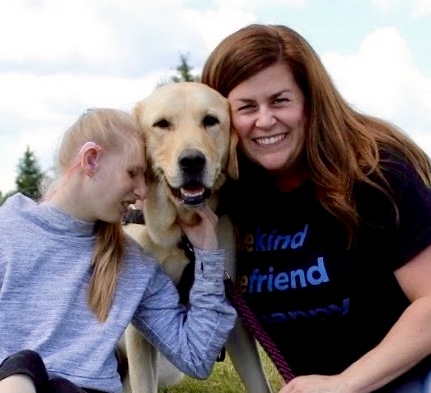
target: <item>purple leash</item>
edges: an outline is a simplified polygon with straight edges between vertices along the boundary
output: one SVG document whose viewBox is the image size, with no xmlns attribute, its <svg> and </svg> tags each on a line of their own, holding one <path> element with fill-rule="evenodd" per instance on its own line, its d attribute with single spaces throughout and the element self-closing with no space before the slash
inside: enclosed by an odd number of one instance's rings
<svg viewBox="0 0 431 393">
<path fill-rule="evenodd" d="M 227 297 L 236 310 L 248 332 L 255 337 L 260 344 L 271 359 L 280 374 L 286 383 L 293 379 L 294 375 L 290 367 L 277 347 L 268 335 L 252 311 L 249 307 L 238 289 L 227 274 L 228 277 L 225 282 Z"/>
</svg>

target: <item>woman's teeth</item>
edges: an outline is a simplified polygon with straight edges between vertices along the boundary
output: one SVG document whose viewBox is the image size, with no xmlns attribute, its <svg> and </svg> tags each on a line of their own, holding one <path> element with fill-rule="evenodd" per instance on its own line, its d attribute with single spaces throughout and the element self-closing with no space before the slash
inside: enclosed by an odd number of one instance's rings
<svg viewBox="0 0 431 393">
<path fill-rule="evenodd" d="M 271 137 L 263 138 L 256 138 L 255 141 L 258 144 L 262 146 L 265 146 L 275 144 L 279 142 L 284 139 L 286 135 L 284 133 L 283 135 L 279 135 Z"/>
</svg>

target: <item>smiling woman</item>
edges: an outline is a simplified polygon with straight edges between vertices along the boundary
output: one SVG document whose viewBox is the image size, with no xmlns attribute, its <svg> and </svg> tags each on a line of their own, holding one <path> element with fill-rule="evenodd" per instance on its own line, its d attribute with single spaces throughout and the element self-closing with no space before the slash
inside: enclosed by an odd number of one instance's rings
<svg viewBox="0 0 431 393">
<path fill-rule="evenodd" d="M 246 300 L 297 376 L 282 387 L 280 393 L 329 391 L 333 392 L 430 393 L 431 386 L 431 280 L 431 160 L 409 137 L 387 121 L 359 112 L 342 97 L 316 52 L 300 34 L 287 26 L 254 24 L 244 27 L 225 38 L 212 52 L 203 68 L 202 81 L 222 93 L 230 103 L 234 131 L 239 137 L 239 179 L 229 185 L 225 195 L 225 204 L 236 230 L 238 283 Z M 281 234 L 295 234 L 292 239 Z"/>
</svg>

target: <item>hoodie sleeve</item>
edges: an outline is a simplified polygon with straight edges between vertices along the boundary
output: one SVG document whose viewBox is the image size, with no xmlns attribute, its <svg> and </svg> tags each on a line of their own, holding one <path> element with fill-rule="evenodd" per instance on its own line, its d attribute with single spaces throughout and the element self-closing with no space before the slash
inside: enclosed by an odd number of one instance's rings
<svg viewBox="0 0 431 393">
<path fill-rule="evenodd" d="M 208 377 L 221 350 L 235 324 L 236 312 L 226 299 L 224 283 L 224 266 L 225 250 L 207 251 L 195 249 L 195 279 L 190 295 L 190 302 L 187 308 L 179 304 L 179 295 L 177 289 L 160 267 L 144 296 L 133 321 L 134 326 L 181 371 L 194 378 L 204 379 Z"/>
</svg>

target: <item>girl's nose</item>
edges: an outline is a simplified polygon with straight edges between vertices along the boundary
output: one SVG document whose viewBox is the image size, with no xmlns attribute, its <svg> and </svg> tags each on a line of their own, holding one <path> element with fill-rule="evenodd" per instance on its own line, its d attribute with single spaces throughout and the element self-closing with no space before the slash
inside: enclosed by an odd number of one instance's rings
<svg viewBox="0 0 431 393">
<path fill-rule="evenodd" d="M 142 176 L 139 180 L 138 186 L 136 188 L 134 192 L 138 197 L 138 199 L 143 200 L 145 199 L 147 192 L 147 186 L 146 181 L 144 176 Z"/>
<path fill-rule="evenodd" d="M 266 105 L 262 105 L 259 109 L 257 113 L 256 123 L 256 127 L 263 128 L 263 129 L 272 127 L 276 122 L 277 121 L 271 109 Z"/>
</svg>

